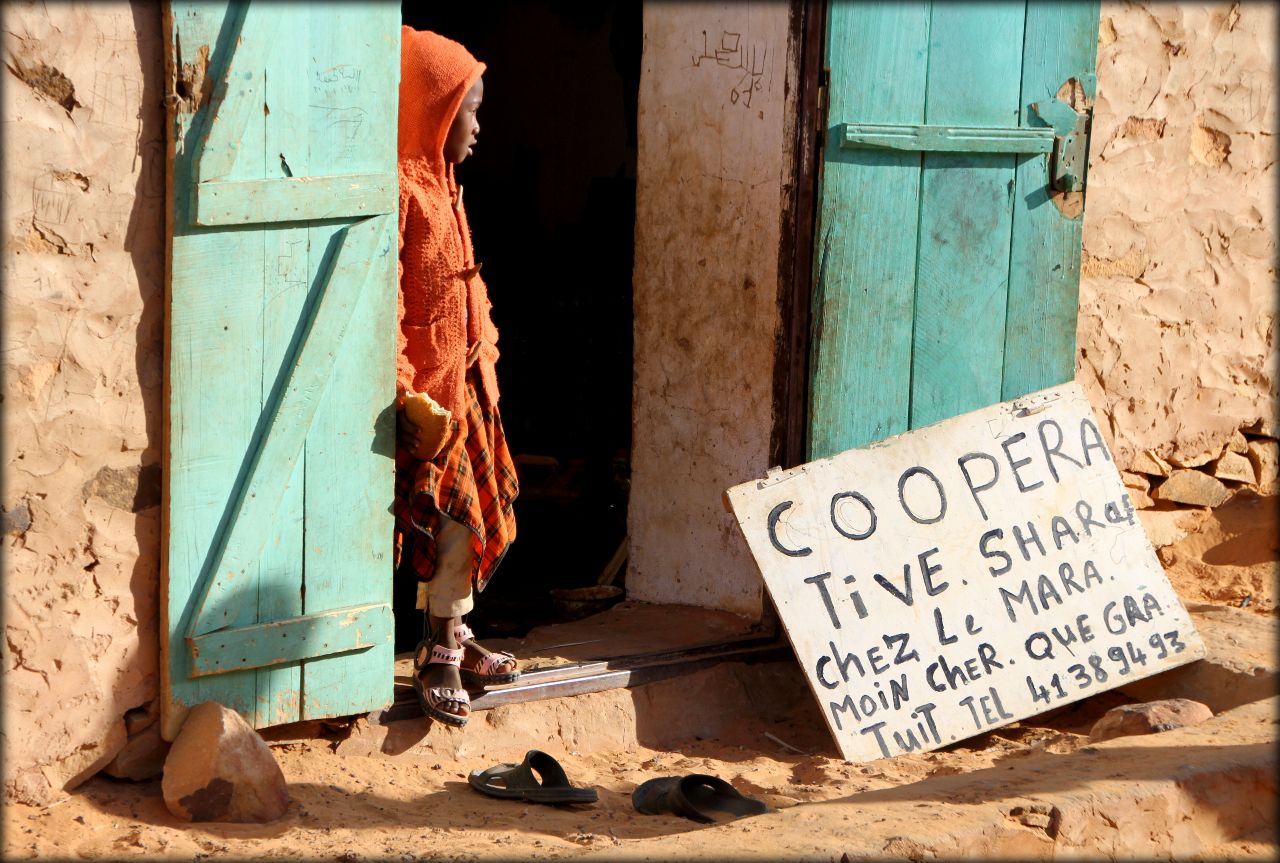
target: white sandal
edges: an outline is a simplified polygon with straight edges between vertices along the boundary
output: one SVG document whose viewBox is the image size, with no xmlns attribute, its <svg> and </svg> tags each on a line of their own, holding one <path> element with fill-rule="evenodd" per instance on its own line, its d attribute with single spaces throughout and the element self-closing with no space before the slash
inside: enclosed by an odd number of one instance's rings
<svg viewBox="0 0 1280 863">
<path fill-rule="evenodd" d="M 459 668 L 464 654 L 463 648 L 450 649 L 437 644 L 432 646 L 425 640 L 420 642 L 415 652 L 414 663 L 414 686 L 423 712 L 431 718 L 456 727 L 466 726 L 470 714 L 460 715 L 443 710 L 441 706 L 450 703 L 464 706 L 470 709 L 470 697 L 465 689 L 446 687 L 426 687 L 419 675 L 422 669 L 431 665 L 449 665 Z M 423 663 L 424 648 L 429 646 L 430 650 Z"/>
<path fill-rule="evenodd" d="M 460 674 L 464 682 L 481 686 L 513 683 L 521 676 L 518 669 L 506 672 L 500 672 L 496 670 L 508 662 L 515 663 L 517 659 L 509 652 L 491 652 L 482 658 L 478 666 L 474 669 L 460 668 Z M 461 623 L 454 629 L 454 636 L 457 643 L 464 646 L 466 642 L 475 642 L 475 635 L 466 623 Z"/>
</svg>

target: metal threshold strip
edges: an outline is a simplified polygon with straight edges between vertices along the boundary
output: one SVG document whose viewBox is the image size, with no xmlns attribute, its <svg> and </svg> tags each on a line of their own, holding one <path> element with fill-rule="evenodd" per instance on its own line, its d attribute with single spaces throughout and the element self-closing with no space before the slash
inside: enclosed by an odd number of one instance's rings
<svg viewBox="0 0 1280 863">
<path fill-rule="evenodd" d="M 680 650 L 561 665 L 524 672 L 517 683 L 488 689 L 471 700 L 472 711 L 489 709 L 504 705 L 583 694 L 619 688 L 629 688 L 686 674 L 727 661 L 756 662 L 785 660 L 792 656 L 789 644 L 774 635 L 750 637 L 742 640 Z M 389 707 L 369 714 L 370 721 L 380 724 L 392 721 L 422 717 L 422 712 L 411 686 L 396 686 L 395 702 Z"/>
</svg>

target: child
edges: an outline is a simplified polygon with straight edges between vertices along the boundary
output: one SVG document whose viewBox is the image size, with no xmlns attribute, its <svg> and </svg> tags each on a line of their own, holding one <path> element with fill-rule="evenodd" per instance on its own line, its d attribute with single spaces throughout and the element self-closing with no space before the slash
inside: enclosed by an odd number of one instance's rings
<svg viewBox="0 0 1280 863">
<path fill-rule="evenodd" d="M 425 714 L 457 727 L 466 724 L 470 708 L 463 678 L 474 684 L 509 683 L 518 677 L 514 656 L 485 651 L 462 621 L 516 535 L 512 504 L 519 488 L 497 409 L 498 391 L 495 373 L 497 331 L 490 318 L 490 303 L 475 260 L 454 166 L 470 155 L 480 128 L 475 117 L 483 96 L 482 72 L 486 69 L 462 45 L 438 35 L 403 26 L 398 148 L 399 170 L 400 297 L 397 372 L 398 442 L 396 454 L 396 570 L 402 576 L 417 577 L 426 636 L 415 651 L 415 687 Z"/>
</svg>

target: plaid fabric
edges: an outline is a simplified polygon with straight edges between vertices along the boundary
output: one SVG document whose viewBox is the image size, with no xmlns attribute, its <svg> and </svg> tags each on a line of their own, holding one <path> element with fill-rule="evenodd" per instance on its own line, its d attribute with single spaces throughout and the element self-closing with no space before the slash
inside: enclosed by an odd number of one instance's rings
<svg viewBox="0 0 1280 863">
<path fill-rule="evenodd" d="M 422 581 L 429 581 L 434 573 L 437 534 L 441 512 L 470 528 L 473 559 L 472 577 L 476 592 L 483 589 L 517 534 L 512 505 L 518 493 L 518 481 L 496 406 L 485 407 L 480 398 L 479 369 L 468 367 L 465 380 L 466 416 L 453 419 L 456 429 L 450 443 L 433 461 L 420 461 L 397 449 L 394 511 L 395 521 L 395 567 L 409 569 Z"/>
</svg>

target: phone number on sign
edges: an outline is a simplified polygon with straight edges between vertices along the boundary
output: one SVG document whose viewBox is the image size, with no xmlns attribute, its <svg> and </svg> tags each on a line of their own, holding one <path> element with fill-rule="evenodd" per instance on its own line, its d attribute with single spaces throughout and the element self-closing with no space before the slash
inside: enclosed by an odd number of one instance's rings
<svg viewBox="0 0 1280 863">
<path fill-rule="evenodd" d="M 1096 683 L 1105 686 L 1111 677 L 1102 656 L 1094 652 L 1083 662 L 1068 666 L 1065 681 L 1061 674 L 1055 673 L 1044 682 L 1038 682 L 1030 675 L 1026 676 L 1026 683 L 1034 701 L 1048 703 L 1069 697 L 1068 684 L 1074 683 L 1077 690 L 1088 689 Z M 1122 645 L 1113 646 L 1106 651 L 1106 658 L 1113 662 L 1112 671 L 1121 676 L 1129 674 L 1134 667 L 1147 664 L 1147 653 L 1140 647 L 1135 647 L 1133 641 L 1127 641 Z M 1154 658 L 1157 662 L 1172 654 L 1181 653 L 1187 646 L 1179 639 L 1177 629 L 1163 633 L 1153 633 L 1146 644 L 1156 651 Z"/>
</svg>

